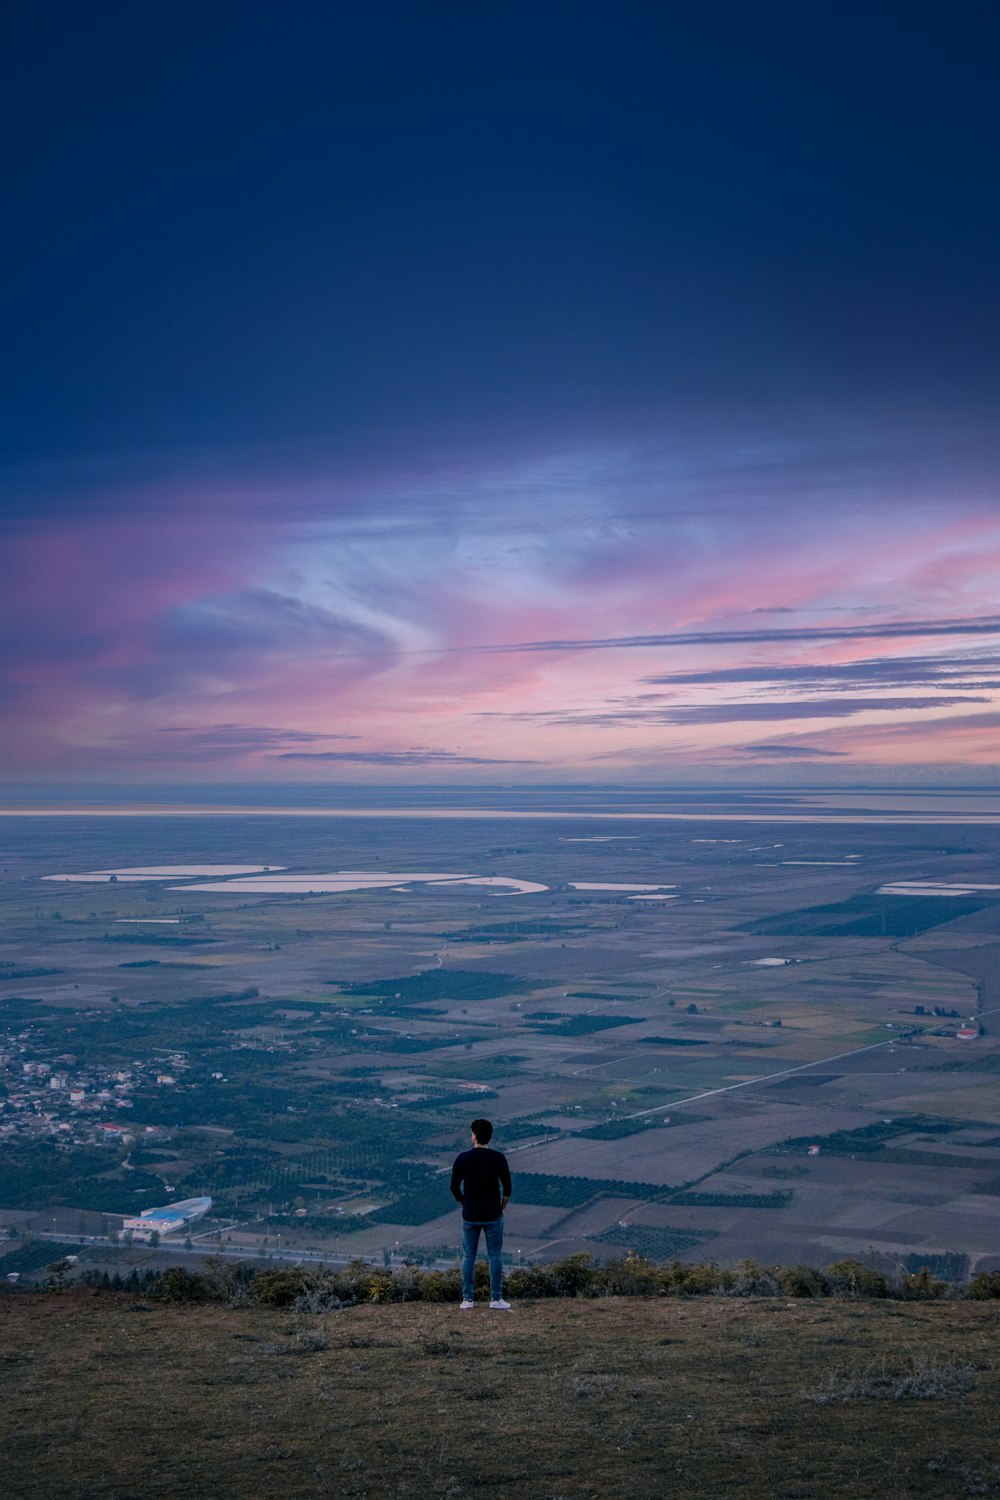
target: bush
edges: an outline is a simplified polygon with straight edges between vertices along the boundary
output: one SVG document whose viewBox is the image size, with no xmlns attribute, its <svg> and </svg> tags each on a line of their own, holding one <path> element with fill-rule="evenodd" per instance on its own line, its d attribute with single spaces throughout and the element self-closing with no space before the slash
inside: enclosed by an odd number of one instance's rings
<svg viewBox="0 0 1000 1500">
<path fill-rule="evenodd" d="M 558 1288 L 555 1295 L 573 1297 L 585 1294 L 592 1289 L 594 1281 L 594 1272 L 593 1257 L 587 1253 L 580 1253 L 570 1256 L 549 1268 Z"/>
<path fill-rule="evenodd" d="M 733 1269 L 733 1281 L 727 1292 L 733 1296 L 776 1296 L 781 1294 L 780 1267 L 766 1268 L 751 1258 L 740 1260 Z"/>
<path fill-rule="evenodd" d="M 703 1262 L 691 1265 L 675 1260 L 662 1269 L 660 1275 L 662 1288 L 669 1295 L 701 1295 L 730 1291 L 735 1281 L 734 1273 L 711 1262 Z"/>
<path fill-rule="evenodd" d="M 386 1293 L 392 1282 L 392 1273 L 381 1267 L 377 1268 L 362 1259 L 354 1258 L 340 1272 L 328 1273 L 324 1280 L 347 1303 L 392 1300 Z"/>
<path fill-rule="evenodd" d="M 857 1400 L 926 1400 L 956 1398 L 967 1394 L 974 1386 L 974 1368 L 969 1364 L 943 1363 L 924 1353 L 910 1355 L 907 1368 L 901 1371 L 892 1369 L 885 1359 L 867 1366 L 828 1371 L 820 1388 L 814 1391 L 802 1391 L 804 1398 L 822 1405 L 838 1405 Z"/>
<path fill-rule="evenodd" d="M 661 1270 L 642 1256 L 626 1256 L 623 1260 L 610 1263 L 601 1269 L 600 1290 L 606 1295 L 633 1296 L 655 1296 L 663 1291 Z"/>
<path fill-rule="evenodd" d="M 201 1276 L 209 1300 L 222 1302 L 231 1307 L 246 1306 L 249 1301 L 249 1288 L 254 1276 L 254 1269 L 245 1262 L 227 1262 L 215 1255 L 204 1260 L 204 1270 Z"/>
<path fill-rule="evenodd" d="M 393 1278 L 394 1284 L 394 1300 L 401 1301 L 420 1300 L 420 1277 L 417 1267 L 406 1265 L 396 1271 Z"/>
<path fill-rule="evenodd" d="M 156 1293 L 162 1300 L 172 1303 L 193 1303 L 213 1300 L 210 1286 L 206 1278 L 181 1266 L 169 1266 L 160 1274 Z"/>
<path fill-rule="evenodd" d="M 791 1297 L 812 1297 L 829 1295 L 831 1287 L 828 1277 L 813 1267 L 801 1264 L 788 1268 L 779 1268 L 778 1277 L 783 1293 Z"/>
<path fill-rule="evenodd" d="M 584 1252 L 550 1265 L 519 1266 L 505 1274 L 505 1289 L 514 1300 L 610 1296 L 695 1296 L 699 1295 L 876 1298 L 929 1300 L 966 1295 L 976 1300 L 1000 1300 L 1000 1270 L 978 1274 L 965 1293 L 960 1286 L 934 1277 L 929 1266 L 894 1277 L 852 1258 L 833 1263 L 824 1271 L 807 1265 L 767 1266 L 748 1258 L 727 1269 L 711 1261 L 689 1264 L 675 1258 L 664 1266 L 635 1253 L 602 1265 Z M 172 1265 L 160 1272 L 132 1272 L 124 1278 L 85 1268 L 79 1282 L 96 1290 L 124 1290 L 154 1296 L 171 1303 L 216 1302 L 232 1308 L 253 1304 L 317 1315 L 366 1302 L 459 1302 L 462 1278 L 457 1265 L 441 1271 L 425 1271 L 409 1263 L 393 1269 L 356 1258 L 339 1270 L 318 1270 L 299 1265 L 256 1271 L 246 1262 L 228 1263 L 209 1257 L 200 1273 Z M 489 1268 L 481 1258 L 475 1268 L 475 1295 L 483 1300 L 489 1294 Z M 58 1285 L 57 1266 L 52 1266 L 48 1286 Z"/>
<path fill-rule="evenodd" d="M 249 1289 L 251 1301 L 261 1305 L 279 1307 L 289 1307 L 307 1290 L 312 1279 L 306 1276 L 301 1270 L 271 1270 L 262 1272 L 254 1276 Z"/>
<path fill-rule="evenodd" d="M 829 1265 L 827 1271 L 833 1292 L 842 1296 L 865 1298 L 879 1298 L 890 1297 L 894 1291 L 888 1276 L 854 1259 L 848 1258 Z"/>
<path fill-rule="evenodd" d="M 397 1281 L 391 1270 L 383 1270 L 373 1272 L 367 1283 L 367 1293 L 366 1300 L 373 1302 L 390 1302 L 402 1300 L 397 1294 Z"/>
<path fill-rule="evenodd" d="M 433 1271 L 420 1274 L 418 1278 L 419 1300 L 433 1303 L 456 1302 L 461 1299 L 461 1277 L 458 1269 L 450 1269 L 446 1271 Z"/>
<path fill-rule="evenodd" d="M 926 1355 L 912 1357 L 910 1370 L 899 1377 L 893 1385 L 893 1400 L 915 1399 L 924 1400 L 964 1396 L 974 1387 L 974 1367 L 966 1363 L 941 1363 Z"/>
<path fill-rule="evenodd" d="M 558 1296 L 557 1284 L 551 1268 L 522 1266 L 509 1273 L 504 1284 L 509 1295 L 517 1300 L 526 1300 Z"/>
<path fill-rule="evenodd" d="M 928 1300 L 941 1298 L 949 1291 L 948 1285 L 943 1281 L 934 1279 L 929 1268 L 925 1265 L 917 1272 L 904 1274 L 899 1285 L 899 1296 L 906 1300 Z"/>
<path fill-rule="evenodd" d="M 555 1264 L 543 1266 L 522 1266 L 509 1273 L 505 1280 L 505 1286 L 510 1295 L 518 1299 L 582 1296 L 605 1290 L 604 1281 L 610 1268 L 596 1269 L 591 1255 L 581 1252 Z"/>
<path fill-rule="evenodd" d="M 304 1286 L 302 1290 L 296 1297 L 292 1305 L 295 1312 L 310 1315 L 320 1315 L 340 1310 L 347 1305 L 331 1286 L 325 1284 L 323 1280 L 318 1280 L 315 1284 Z"/>
</svg>

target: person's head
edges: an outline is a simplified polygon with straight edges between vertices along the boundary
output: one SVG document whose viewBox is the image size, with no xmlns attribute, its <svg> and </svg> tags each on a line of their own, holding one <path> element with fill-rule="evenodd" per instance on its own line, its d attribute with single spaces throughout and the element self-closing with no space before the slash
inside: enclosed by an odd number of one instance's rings
<svg viewBox="0 0 1000 1500">
<path fill-rule="evenodd" d="M 493 1134 L 493 1124 L 487 1119 L 480 1118 L 473 1121 L 471 1127 L 472 1135 L 477 1145 L 483 1146 L 488 1144 Z"/>
</svg>

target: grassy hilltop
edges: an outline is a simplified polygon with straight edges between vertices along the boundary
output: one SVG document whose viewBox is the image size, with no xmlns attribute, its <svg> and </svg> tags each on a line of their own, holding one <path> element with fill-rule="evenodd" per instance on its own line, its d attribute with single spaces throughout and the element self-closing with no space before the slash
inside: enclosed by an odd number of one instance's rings
<svg viewBox="0 0 1000 1500">
<path fill-rule="evenodd" d="M 612 1297 L 525 1301 L 508 1314 L 428 1302 L 362 1304 L 323 1314 L 271 1307 L 172 1304 L 153 1298 L 72 1288 L 60 1294 L 30 1292 L 0 1297 L 2 1491 L 7 1500 L 127 1500 L 144 1493 L 182 1494 L 189 1500 L 287 1500 L 291 1497 L 472 1497 L 493 1491 L 517 1500 L 620 1497 L 624 1500 L 906 1500 L 1000 1495 L 1000 1304 L 995 1301 L 911 1302 L 772 1297 Z"/>
</svg>

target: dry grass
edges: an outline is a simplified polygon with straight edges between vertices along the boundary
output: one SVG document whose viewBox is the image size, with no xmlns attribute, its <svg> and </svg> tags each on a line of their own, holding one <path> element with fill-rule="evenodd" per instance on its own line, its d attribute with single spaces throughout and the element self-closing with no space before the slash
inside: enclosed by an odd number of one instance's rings
<svg viewBox="0 0 1000 1500">
<path fill-rule="evenodd" d="M 715 1299 L 606 1299 L 524 1303 L 509 1314 L 461 1313 L 452 1305 L 359 1306 L 321 1316 L 268 1310 L 138 1303 L 127 1295 L 76 1292 L 0 1297 L 2 1493 L 7 1500 L 128 1500 L 151 1491 L 203 1500 L 376 1497 L 466 1499 L 495 1491 L 514 1500 L 665 1500 L 909 1500 L 914 1497 L 1000 1496 L 1000 1374 L 997 1351 L 998 1307 L 987 1303 L 904 1304 Z"/>
</svg>

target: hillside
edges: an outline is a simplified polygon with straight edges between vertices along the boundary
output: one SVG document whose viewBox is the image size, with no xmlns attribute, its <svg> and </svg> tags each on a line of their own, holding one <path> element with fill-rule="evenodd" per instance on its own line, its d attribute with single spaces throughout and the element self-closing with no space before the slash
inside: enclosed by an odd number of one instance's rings
<svg viewBox="0 0 1000 1500">
<path fill-rule="evenodd" d="M 452 1304 L 362 1305 L 317 1317 L 278 1309 L 165 1304 L 124 1294 L 75 1290 L 0 1296 L 0 1358 L 5 1376 L 0 1420 L 5 1500 L 129 1500 L 145 1492 L 182 1493 L 190 1500 L 286 1500 L 290 1497 L 471 1497 L 494 1490 L 514 1500 L 604 1497 L 699 1500 L 906 1500 L 1000 1495 L 1000 1306 L 995 1302 L 914 1303 L 771 1298 L 568 1299 L 521 1303 L 511 1313 L 461 1312 Z"/>
</svg>

